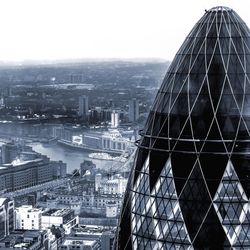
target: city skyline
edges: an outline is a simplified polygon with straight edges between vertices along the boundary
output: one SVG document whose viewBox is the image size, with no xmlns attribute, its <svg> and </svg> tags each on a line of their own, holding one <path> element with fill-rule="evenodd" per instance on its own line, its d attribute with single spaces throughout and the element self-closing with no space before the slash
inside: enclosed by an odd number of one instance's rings
<svg viewBox="0 0 250 250">
<path fill-rule="evenodd" d="M 52 1 L 36 1 L 26 0 L 20 1 L 13 0 L 0 2 L 0 25 L 2 37 L 0 45 L 1 62 L 62 60 L 66 59 L 97 58 L 162 58 L 168 60 L 172 60 L 175 52 L 198 18 L 197 14 L 214 6 L 224 5 L 234 9 L 239 13 L 249 26 L 250 20 L 246 1 L 241 0 L 236 2 L 226 0 L 186 1 L 175 1 L 169 2 L 162 0 L 156 2 L 151 0 L 145 1 L 140 0 L 118 1 L 111 0 L 101 1 L 70 1 L 66 0 L 60 1 L 56 0 Z"/>
</svg>

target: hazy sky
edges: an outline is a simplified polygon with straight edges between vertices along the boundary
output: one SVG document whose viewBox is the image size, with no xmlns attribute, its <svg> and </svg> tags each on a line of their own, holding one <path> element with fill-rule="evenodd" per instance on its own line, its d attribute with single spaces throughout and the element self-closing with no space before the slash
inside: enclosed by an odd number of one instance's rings
<svg viewBox="0 0 250 250">
<path fill-rule="evenodd" d="M 117 58 L 158 57 L 171 60 L 190 30 L 203 14 L 205 9 L 220 5 L 232 7 L 250 27 L 250 0 L 140 0 L 0 0 L 0 61 L 69 59 L 78 58 Z"/>
</svg>

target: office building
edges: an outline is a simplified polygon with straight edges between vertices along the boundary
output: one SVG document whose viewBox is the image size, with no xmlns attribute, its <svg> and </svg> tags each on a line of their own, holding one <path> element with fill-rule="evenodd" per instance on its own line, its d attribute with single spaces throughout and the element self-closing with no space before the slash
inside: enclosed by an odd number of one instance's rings
<svg viewBox="0 0 250 250">
<path fill-rule="evenodd" d="M 23 206 L 15 208 L 15 225 L 16 225 L 15 229 L 35 230 L 41 230 L 41 220 L 42 210 L 37 208 L 33 208 L 32 206 L 28 205 L 23 205 Z"/>
<path fill-rule="evenodd" d="M 0 240 L 1 240 L 8 236 L 14 229 L 14 201 L 9 199 L 10 198 L 0 198 Z"/>
<path fill-rule="evenodd" d="M 250 32 L 247 26 L 234 10 L 224 7 L 216 7 L 206 11 L 191 31 L 178 51 L 170 66 L 156 97 L 148 118 L 138 146 L 136 157 L 125 195 L 122 212 L 114 249 L 250 249 L 250 218 L 249 209 L 250 185 L 250 161 L 249 154 L 250 142 L 249 138 L 250 132 Z"/>
<path fill-rule="evenodd" d="M 119 113 L 117 111 L 113 111 L 111 114 L 111 128 L 117 128 L 119 125 Z"/>
<path fill-rule="evenodd" d="M 88 116 L 88 111 L 89 107 L 88 100 L 88 96 L 82 95 L 84 96 L 80 96 L 79 99 L 79 113 L 78 113 L 80 117 L 85 118 Z"/>
<path fill-rule="evenodd" d="M 8 250 L 17 249 L 25 249 L 34 250 L 43 249 L 41 250 L 49 249 L 49 244 L 47 232 L 46 230 L 42 231 L 34 230 L 16 230 L 3 239 L 0 239 L 0 249 Z"/>
<path fill-rule="evenodd" d="M 53 225 L 58 227 L 61 226 L 64 228 L 65 232 L 65 234 L 70 234 L 72 228 L 76 226 L 79 222 L 79 217 L 77 216 L 75 216 L 74 211 L 70 209 L 50 209 L 48 210 L 43 212 L 42 215 L 42 228 L 44 228 L 44 229 L 52 227 Z"/>
<path fill-rule="evenodd" d="M 139 101 L 134 98 L 133 99 L 129 101 L 129 110 L 128 114 L 129 122 L 136 122 L 138 120 L 139 116 Z"/>
<path fill-rule="evenodd" d="M 13 163 L 0 166 L 0 191 L 7 191 L 9 192 L 29 187 L 43 183 L 53 180 L 53 169 L 50 164 L 47 158 L 40 159 L 42 158 L 36 158 L 38 159 L 27 161 L 14 161 Z"/>
<path fill-rule="evenodd" d="M 13 142 L 8 143 L 4 144 L 3 143 L 1 150 L 2 162 L 3 164 L 10 163 L 15 160 L 18 156 L 21 150 L 20 151 L 20 147 Z"/>
</svg>

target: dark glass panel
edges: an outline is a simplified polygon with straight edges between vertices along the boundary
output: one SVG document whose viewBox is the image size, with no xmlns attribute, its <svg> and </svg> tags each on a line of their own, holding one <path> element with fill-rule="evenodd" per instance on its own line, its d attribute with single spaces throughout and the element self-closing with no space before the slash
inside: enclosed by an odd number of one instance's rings
<svg viewBox="0 0 250 250">
<path fill-rule="evenodd" d="M 192 62 L 191 66 L 192 66 L 191 70 L 191 74 L 202 74 L 203 78 L 206 73 L 206 67 L 204 59 L 204 54 L 199 54 L 198 56 L 191 58 L 193 59 Z M 203 46 L 204 48 L 204 45 Z"/>
<path fill-rule="evenodd" d="M 197 157 L 195 156 L 197 155 L 188 154 L 173 152 L 171 156 L 171 160 L 173 173 L 175 181 L 177 194 L 179 195 L 184 185 L 186 180 L 190 173 L 195 163 Z"/>
<path fill-rule="evenodd" d="M 153 124 L 153 120 L 154 114 L 156 112 L 151 111 L 150 112 L 145 125 L 144 131 L 147 135 L 151 135 L 151 132 Z"/>
<path fill-rule="evenodd" d="M 166 163 L 169 156 L 168 153 L 162 152 L 153 151 L 150 153 L 149 164 L 149 174 L 150 180 L 149 178 L 150 187 L 150 191 L 152 191 L 152 190 L 162 171 L 162 170 Z"/>
<path fill-rule="evenodd" d="M 181 73 L 187 75 L 189 72 L 190 59 L 190 55 L 186 54 L 187 55 L 182 55 L 182 60 L 181 58 L 180 64 L 177 70 L 178 73 Z"/>
<path fill-rule="evenodd" d="M 229 59 L 228 72 L 230 74 L 244 74 L 244 70 L 241 63 L 240 64 L 239 57 L 237 55 L 231 54 Z"/>
<path fill-rule="evenodd" d="M 241 39 L 237 37 L 232 37 L 231 43 L 232 41 L 233 51 L 230 53 L 233 54 L 235 53 L 237 55 L 244 55 L 245 52 L 244 51 L 243 43 L 242 39 Z"/>
<path fill-rule="evenodd" d="M 167 116 L 161 113 L 157 112 L 156 111 L 153 117 L 153 126 L 151 135 L 154 136 L 159 136 L 159 134 L 162 128 L 162 125 L 166 122 Z"/>
<path fill-rule="evenodd" d="M 246 44 L 245 46 L 245 50 L 248 55 L 246 55 L 246 72 L 249 78 L 250 70 L 250 58 L 249 51 L 250 53 L 249 48 L 246 47 Z M 250 44 L 250 41 L 249 42 Z"/>
<path fill-rule="evenodd" d="M 239 107 L 238 107 L 235 99 L 232 94 L 223 94 L 220 99 L 219 105 L 218 107 L 217 116 L 223 115 L 234 116 L 238 116 L 238 121 L 240 118 L 240 111 Z"/>
<path fill-rule="evenodd" d="M 242 119 L 241 119 L 238 133 L 237 138 L 240 139 L 249 139 L 249 123 L 248 125 L 247 121 L 245 121 Z"/>
<path fill-rule="evenodd" d="M 200 158 L 200 162 L 203 174 L 204 174 L 206 182 L 208 186 L 211 197 L 214 197 L 215 193 L 218 188 L 220 182 L 224 172 L 225 171 L 228 160 L 228 156 L 226 155 L 205 154 L 204 154 L 201 154 L 199 160 Z"/>
<path fill-rule="evenodd" d="M 179 116 L 175 115 L 171 115 L 170 118 L 170 128 L 169 132 L 170 134 L 169 136 L 174 138 L 178 138 L 179 134 L 181 130 L 181 127 L 180 120 Z"/>
<path fill-rule="evenodd" d="M 244 117 L 246 119 L 250 117 L 250 95 L 248 94 L 246 94 L 245 97 L 244 101 L 244 105 L 242 109 L 242 114 Z"/>
<path fill-rule="evenodd" d="M 187 93 L 181 93 L 177 96 L 178 95 L 171 95 L 174 97 L 173 104 L 172 104 L 170 113 L 172 114 L 181 115 L 187 115 L 189 114 L 188 105 L 187 97 Z"/>
<path fill-rule="evenodd" d="M 193 244 L 194 248 L 197 249 L 216 249 L 220 250 L 229 249 L 230 245 L 230 244 L 226 236 L 221 224 L 215 211 L 213 207 L 214 206 L 211 206 L 207 216 L 206 217 L 204 222 Z"/>
<path fill-rule="evenodd" d="M 122 215 L 120 221 L 120 227 L 118 227 L 118 248 L 116 249 L 132 249 L 131 234 L 131 222 L 130 224 L 131 219 L 130 204 L 129 200 L 124 200 L 123 204 L 123 210 Z M 125 203 L 126 205 L 125 207 L 124 205 Z"/>
<path fill-rule="evenodd" d="M 228 26 L 225 25 L 221 25 L 220 27 L 219 34 L 220 42 L 226 41 L 230 40 L 228 38 L 230 37 L 229 30 L 228 31 Z M 222 18 L 222 22 L 225 22 L 224 18 L 223 20 Z M 222 45 L 221 47 L 223 48 L 223 44 L 224 46 L 223 42 L 221 45 Z"/>
<path fill-rule="evenodd" d="M 194 72 L 193 74 L 192 70 L 189 75 L 189 96 L 196 97 L 198 93 L 202 93 L 201 91 L 203 90 L 204 92 L 204 89 L 201 90 L 200 88 L 205 85 L 207 85 L 204 83 L 205 79 L 205 74 L 197 74 Z M 192 99 L 194 99 L 193 97 Z"/>
<path fill-rule="evenodd" d="M 134 168 L 135 170 L 134 175 L 134 183 L 135 183 L 144 163 L 148 155 L 148 150 L 140 148 L 137 150 L 137 154 L 136 161 Z"/>
<path fill-rule="evenodd" d="M 216 141 L 206 141 L 203 146 L 201 152 L 204 153 L 208 153 L 212 154 L 221 153 L 226 154 L 226 149 L 225 144 L 221 141 L 217 140 L 219 141 L 214 142 Z"/>
<path fill-rule="evenodd" d="M 207 56 L 210 55 L 208 58 L 210 60 L 207 60 L 207 65 L 209 64 L 211 57 L 212 53 L 213 54 L 215 49 L 215 45 L 217 50 L 217 38 L 211 38 L 209 39 L 208 39 L 206 43 L 206 47 L 205 52 Z"/>
<path fill-rule="evenodd" d="M 152 148 L 156 150 L 157 152 L 157 150 L 161 150 L 161 149 L 165 151 L 165 152 L 162 153 L 168 152 L 167 151 L 169 150 L 169 143 L 168 139 L 164 138 L 158 138 L 153 140 Z"/>
<path fill-rule="evenodd" d="M 177 72 L 175 75 L 175 78 L 173 80 L 173 88 L 171 89 L 172 93 L 178 94 L 180 93 L 178 92 L 187 93 L 187 79 L 188 79 L 186 74 L 181 73 Z"/>
<path fill-rule="evenodd" d="M 214 119 L 213 121 L 210 128 L 208 132 L 207 140 L 221 140 L 224 138 L 222 138 L 220 129 L 218 125 Z M 210 152 L 214 151 L 213 150 L 212 147 Z"/>
<path fill-rule="evenodd" d="M 180 141 L 180 140 L 178 141 L 177 139 L 176 144 L 174 148 L 175 151 L 182 152 L 190 152 L 194 153 L 196 152 L 194 142 L 192 141 Z"/>
<path fill-rule="evenodd" d="M 202 221 L 203 221 L 208 209 L 211 204 L 211 200 L 203 178 L 199 164 L 197 161 L 192 172 L 184 186 L 183 190 L 179 199 L 181 209 L 186 226 L 191 240 L 193 240 L 195 235 L 197 234 L 198 230 L 201 225 Z"/>
<path fill-rule="evenodd" d="M 203 38 L 199 38 L 199 37 L 195 39 L 195 41 L 194 45 L 192 49 L 192 55 L 193 55 L 191 59 L 192 59 L 191 64 L 191 66 L 194 62 L 198 64 L 204 64 L 204 60 L 202 61 L 202 56 L 203 58 L 204 59 L 205 47 L 205 41 L 203 36 Z M 197 71 L 197 73 L 204 73 L 204 70 L 200 71 Z M 205 32 L 205 29 L 201 30 L 204 32 Z M 201 55 L 199 55 L 200 53 Z M 198 57 L 200 56 L 200 58 Z"/>
<path fill-rule="evenodd" d="M 240 180 L 241 185 L 242 185 L 245 192 L 248 198 L 250 198 L 250 161 L 249 154 L 245 154 L 247 155 L 233 155 L 231 159 L 233 164 L 235 168 L 235 170 Z M 248 150 L 249 152 L 250 146 L 249 144 L 247 144 L 242 147 L 242 150 Z M 240 145 L 237 147 L 240 148 Z"/>
<path fill-rule="evenodd" d="M 217 29 L 215 20 L 215 16 L 214 19 L 212 20 L 214 20 L 209 27 L 209 30 L 207 36 L 208 39 L 217 37 Z M 210 20 L 212 21 L 211 18 Z"/>
</svg>

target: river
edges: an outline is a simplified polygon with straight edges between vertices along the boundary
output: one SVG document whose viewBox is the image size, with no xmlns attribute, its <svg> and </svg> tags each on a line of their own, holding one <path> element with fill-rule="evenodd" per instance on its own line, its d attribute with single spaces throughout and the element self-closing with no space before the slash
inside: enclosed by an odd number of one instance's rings
<svg viewBox="0 0 250 250">
<path fill-rule="evenodd" d="M 85 160 L 90 160 L 95 164 L 97 168 L 109 170 L 111 167 L 115 167 L 120 166 L 123 164 L 118 162 L 112 161 L 102 160 L 89 158 L 88 155 L 91 152 L 75 150 L 56 143 L 49 144 L 37 143 L 31 143 L 30 146 L 37 152 L 47 156 L 53 161 L 57 161 L 61 160 L 67 164 L 67 172 L 71 174 L 74 169 L 78 169 L 80 168 L 80 164 Z"/>
</svg>

